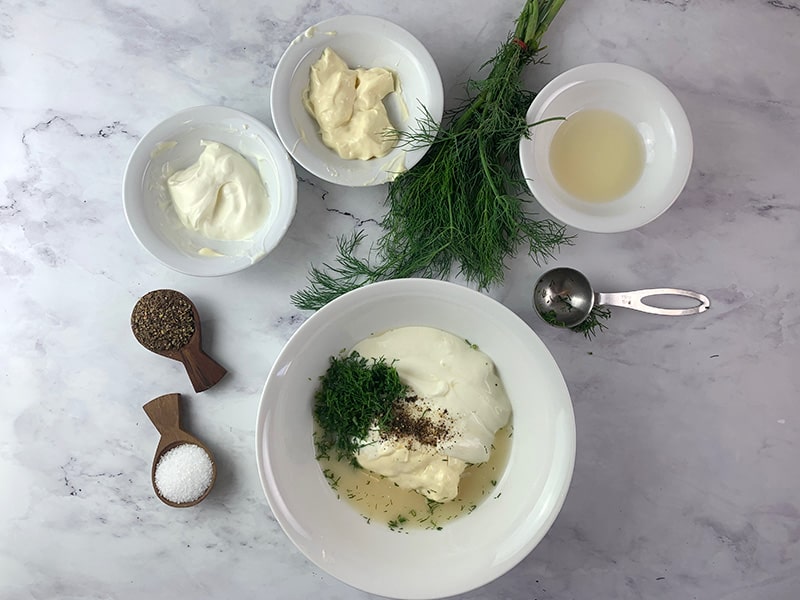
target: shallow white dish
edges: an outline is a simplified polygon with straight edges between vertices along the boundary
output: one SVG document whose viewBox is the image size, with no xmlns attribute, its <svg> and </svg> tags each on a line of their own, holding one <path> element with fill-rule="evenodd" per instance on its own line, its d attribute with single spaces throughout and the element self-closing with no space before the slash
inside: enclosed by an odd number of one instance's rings
<svg viewBox="0 0 800 600">
<path fill-rule="evenodd" d="M 261 397 L 256 426 L 256 452 L 260 479 L 271 509 L 289 538 L 312 562 L 343 582 L 368 592 L 389 597 L 413 599 L 439 598 L 461 593 L 490 582 L 516 565 L 539 543 L 555 519 L 563 503 L 572 476 L 575 453 L 575 423 L 569 394 L 556 362 L 541 341 L 517 315 L 489 297 L 459 285 L 428 279 L 407 279 L 377 283 L 346 294 L 314 313 L 288 341 L 271 369 Z M 373 333 L 408 325 L 432 326 L 468 339 L 493 359 L 512 403 L 514 432 L 508 464 L 495 489 L 497 495 L 486 499 L 474 512 L 447 523 L 441 531 L 415 530 L 397 534 L 381 523 L 368 524 L 350 504 L 338 499 L 320 470 L 313 442 L 313 394 L 333 355 Z"/>
<path fill-rule="evenodd" d="M 391 22 L 371 16 L 344 15 L 321 22 L 297 36 L 283 54 L 274 72 L 270 95 L 272 119 L 277 133 L 289 153 L 306 170 L 324 180 L 347 186 L 370 186 L 385 183 L 395 178 L 398 171 L 410 168 L 422 158 L 427 148 L 410 149 L 396 146 L 387 156 L 366 161 L 342 159 L 322 142 L 316 121 L 308 113 L 302 103 L 302 95 L 308 84 L 310 68 L 319 58 L 326 47 L 332 48 L 350 67 L 385 67 L 395 72 L 402 88 L 402 103 L 394 92 L 384 100 L 391 122 L 399 131 L 407 131 L 424 117 L 423 106 L 437 123 L 441 120 L 443 109 L 443 88 L 438 68 L 426 48 L 409 32 Z"/>
<path fill-rule="evenodd" d="M 581 230 L 603 233 L 621 232 L 641 227 L 664 213 L 680 195 L 688 178 L 693 158 L 693 143 L 691 129 L 683 108 L 670 90 L 653 76 L 629 66 L 611 63 L 597 63 L 579 66 L 560 75 L 545 86 L 532 103 L 527 114 L 527 123 L 535 123 L 552 117 L 567 117 L 583 109 L 604 109 L 617 113 L 632 123 L 642 138 L 645 149 L 645 166 L 640 180 L 627 194 L 613 201 L 602 203 L 587 202 L 571 196 L 555 180 L 549 164 L 549 148 L 554 135 L 562 121 L 543 123 L 532 128 L 530 139 L 522 138 L 519 153 L 523 173 L 535 198 L 551 215 L 565 223 Z"/>
<path fill-rule="evenodd" d="M 123 181 L 123 206 L 130 229 L 142 246 L 164 265 L 185 274 L 201 276 L 217 276 L 239 271 L 263 259 L 282 239 L 294 217 L 297 199 L 297 183 L 293 164 L 276 135 L 265 125 L 250 115 L 224 106 L 201 106 L 184 110 L 170 117 L 153 128 L 138 142 L 127 163 Z M 194 163 L 202 152 L 201 140 L 217 141 L 240 153 L 256 167 L 266 187 L 269 200 L 269 212 L 262 227 L 248 241 L 212 241 L 184 227 L 172 207 L 165 180 L 169 175 Z M 207 256 L 199 253 L 205 247 L 222 256 Z"/>
</svg>

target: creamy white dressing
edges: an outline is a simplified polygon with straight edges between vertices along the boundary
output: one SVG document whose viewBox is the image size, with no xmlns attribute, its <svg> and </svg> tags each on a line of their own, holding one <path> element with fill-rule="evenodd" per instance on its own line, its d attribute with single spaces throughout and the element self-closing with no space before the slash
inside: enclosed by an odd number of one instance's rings
<svg viewBox="0 0 800 600">
<path fill-rule="evenodd" d="M 387 155 L 396 144 L 396 136 L 390 135 L 394 128 L 389 118 L 383 99 L 396 90 L 395 76 L 387 68 L 351 69 L 331 48 L 325 48 L 321 57 L 310 69 L 309 84 L 303 94 L 303 103 L 306 109 L 317 121 L 323 143 L 335 151 L 341 158 L 366 160 Z"/>
<path fill-rule="evenodd" d="M 167 179 L 167 185 L 173 206 L 181 222 L 185 227 L 210 239 L 236 241 L 248 239 L 261 227 L 267 217 L 269 205 L 266 188 L 258 172 L 247 159 L 227 146 L 217 142 L 201 141 L 204 149 L 197 161 L 188 168 L 170 175 Z"/>
<path fill-rule="evenodd" d="M 444 422 L 448 431 L 433 447 L 391 438 L 382 439 L 377 431 L 372 430 L 355 457 L 361 466 L 389 478 L 403 488 L 415 490 L 436 501 L 443 502 L 455 498 L 458 492 L 458 480 L 467 465 L 488 461 L 496 432 L 508 423 L 511 413 L 511 405 L 491 359 L 463 339 L 444 331 L 427 327 L 402 327 L 371 337 L 357 343 L 353 349 L 366 358 L 384 358 L 392 363 L 401 379 L 420 400 L 413 404 L 430 419 Z"/>
</svg>

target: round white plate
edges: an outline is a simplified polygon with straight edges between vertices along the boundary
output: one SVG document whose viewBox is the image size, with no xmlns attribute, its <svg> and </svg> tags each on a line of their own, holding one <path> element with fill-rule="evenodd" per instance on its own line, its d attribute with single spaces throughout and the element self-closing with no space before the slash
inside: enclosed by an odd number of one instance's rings
<svg viewBox="0 0 800 600">
<path fill-rule="evenodd" d="M 297 183 L 293 164 L 276 135 L 262 122 L 245 113 L 222 106 L 200 106 L 181 111 L 157 125 L 138 141 L 127 163 L 123 183 L 123 206 L 130 229 L 142 246 L 164 265 L 182 273 L 199 276 L 217 276 L 239 271 L 261 260 L 281 241 L 295 215 L 297 196 Z M 268 193 L 269 211 L 262 227 L 247 241 L 225 241 L 211 240 L 184 227 L 172 206 L 165 180 L 169 175 L 192 165 L 202 152 L 201 140 L 217 141 L 244 155 L 259 172 Z M 207 256 L 199 251 L 207 247 L 221 256 Z"/>
<path fill-rule="evenodd" d="M 393 180 L 399 171 L 411 168 L 425 153 L 428 147 L 412 149 L 398 146 L 386 156 L 365 161 L 344 159 L 322 143 L 316 122 L 306 110 L 302 102 L 302 95 L 308 84 L 310 68 L 319 58 L 326 47 L 330 47 L 352 68 L 384 67 L 396 73 L 401 87 L 402 102 L 394 92 L 384 99 L 391 122 L 400 132 L 412 129 L 425 116 L 423 106 L 438 124 L 443 114 L 443 90 L 440 75 L 436 65 L 426 48 L 406 30 L 386 20 L 369 16 L 345 15 L 326 20 L 298 35 L 285 51 L 274 72 L 270 95 L 272 119 L 277 133 L 289 153 L 306 170 L 324 180 L 347 186 L 373 186 Z"/>
<path fill-rule="evenodd" d="M 642 138 L 645 149 L 645 166 L 640 180 L 627 194 L 613 201 L 601 203 L 587 202 L 572 196 L 557 183 L 549 165 L 549 148 L 554 135 L 562 121 L 543 123 L 532 128 L 530 137 L 520 141 L 519 154 L 523 173 L 535 198 L 552 216 L 569 225 L 587 231 L 603 233 L 621 232 L 641 227 L 664 213 L 674 202 L 683 190 L 690 172 L 693 154 L 692 134 L 686 114 L 677 99 L 665 85 L 649 74 L 629 66 L 611 63 L 598 63 L 579 66 L 560 75 L 547 84 L 532 102 L 527 114 L 528 124 L 555 117 L 567 117 L 583 109 L 603 109 L 617 113 L 633 124 Z"/>
<path fill-rule="evenodd" d="M 562 506 L 572 476 L 575 452 L 575 423 L 569 394 L 557 364 L 543 343 L 516 314 L 487 296 L 456 284 L 424 279 L 408 279 L 377 283 L 354 291 L 336 299 L 311 316 L 288 341 L 273 366 L 262 393 L 256 425 L 256 452 L 260 480 L 272 511 L 289 538 L 312 562 L 343 582 L 367 592 L 395 598 L 418 599 L 438 598 L 461 593 L 492 581 L 520 562 L 545 535 Z M 477 509 L 446 524 L 442 530 L 411 530 L 399 534 L 380 524 L 366 522 L 352 505 L 338 499 L 320 470 L 312 438 L 314 393 L 331 357 L 373 333 L 408 325 L 432 326 L 468 339 L 494 360 L 512 403 L 514 432 L 508 464 L 493 493 Z"/>
</svg>

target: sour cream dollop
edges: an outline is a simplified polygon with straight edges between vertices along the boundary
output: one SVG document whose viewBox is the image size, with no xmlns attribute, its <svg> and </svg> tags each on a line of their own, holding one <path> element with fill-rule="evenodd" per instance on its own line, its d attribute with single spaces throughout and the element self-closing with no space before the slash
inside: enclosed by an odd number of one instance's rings
<svg viewBox="0 0 800 600">
<path fill-rule="evenodd" d="M 203 151 L 197 161 L 186 169 L 176 172 L 167 179 L 167 185 L 174 208 L 181 222 L 185 227 L 210 239 L 236 241 L 248 239 L 262 226 L 268 213 L 269 203 L 265 186 L 255 167 L 243 156 L 226 145 L 211 141 L 202 141 Z"/>
<path fill-rule="evenodd" d="M 375 427 L 364 441 L 355 457 L 362 467 L 389 478 L 403 488 L 415 490 L 440 503 L 457 497 L 460 477 L 467 465 L 488 461 L 496 432 L 508 423 L 511 413 L 511 404 L 491 359 L 464 339 L 438 329 L 426 327 L 401 327 L 366 339 L 355 345 L 354 350 L 366 358 L 384 358 L 395 367 L 400 378 L 419 399 L 412 404 L 432 422 L 441 422 L 447 431 L 434 445 L 383 436 Z"/>
</svg>

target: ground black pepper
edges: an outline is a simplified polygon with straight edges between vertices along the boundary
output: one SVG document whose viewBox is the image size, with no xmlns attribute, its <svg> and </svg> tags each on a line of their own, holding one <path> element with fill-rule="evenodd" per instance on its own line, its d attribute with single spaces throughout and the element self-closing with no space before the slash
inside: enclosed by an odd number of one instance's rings
<svg viewBox="0 0 800 600">
<path fill-rule="evenodd" d="M 434 411 L 430 409 L 424 409 L 420 412 L 418 404 L 423 402 L 416 396 L 409 396 L 404 399 L 396 402 L 393 407 L 392 416 L 382 434 L 384 438 L 404 439 L 412 446 L 414 441 L 423 445 L 436 446 L 447 439 L 450 435 L 451 420 L 446 409 L 438 409 Z"/>
<path fill-rule="evenodd" d="M 131 317 L 131 328 L 136 339 L 146 348 L 152 351 L 159 352 L 181 349 L 188 343 L 195 331 L 195 323 L 191 303 L 182 293 L 173 290 L 163 289 L 150 292 L 141 298 L 134 307 Z"/>
</svg>

